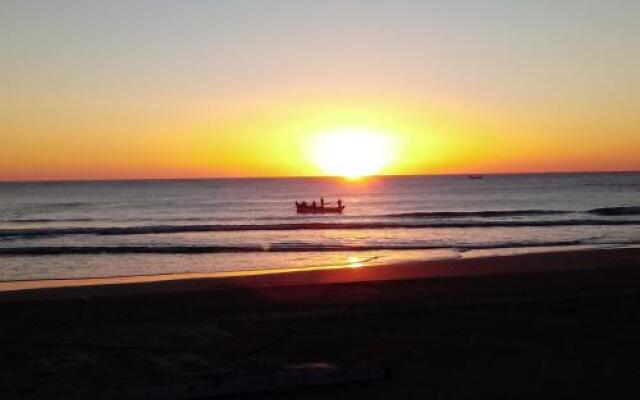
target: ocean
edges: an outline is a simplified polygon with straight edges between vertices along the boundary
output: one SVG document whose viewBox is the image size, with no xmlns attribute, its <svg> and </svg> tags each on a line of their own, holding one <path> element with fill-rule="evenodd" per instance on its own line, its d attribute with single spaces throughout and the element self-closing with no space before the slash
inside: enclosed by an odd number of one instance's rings
<svg viewBox="0 0 640 400">
<path fill-rule="evenodd" d="M 290 178 L 76 182 L 0 183 L 0 281 L 6 281 L 192 273 L 224 273 L 245 271 L 366 266 L 403 260 L 469 257 L 580 248 L 640 246 L 640 173 L 577 173 L 563 174 L 486 175 L 479 180 L 465 176 L 401 176 L 371 177 L 357 182 L 336 178 Z M 319 200 L 321 196 L 333 204 L 340 198 L 347 207 L 342 215 L 297 215 L 294 206 L 296 200 Z"/>
</svg>

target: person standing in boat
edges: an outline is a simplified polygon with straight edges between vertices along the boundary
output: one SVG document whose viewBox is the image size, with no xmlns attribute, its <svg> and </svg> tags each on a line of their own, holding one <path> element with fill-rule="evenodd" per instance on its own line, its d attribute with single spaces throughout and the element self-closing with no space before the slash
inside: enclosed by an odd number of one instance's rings
<svg viewBox="0 0 640 400">
<path fill-rule="evenodd" d="M 342 207 L 342 203 L 341 199 L 338 199 L 337 204 L 338 204 L 338 208 Z"/>
<path fill-rule="evenodd" d="M 316 207 L 317 209 L 317 204 L 315 200 L 313 200 L 311 207 L 315 209 Z"/>
<path fill-rule="evenodd" d="M 323 197 L 322 196 L 320 202 L 321 208 L 324 208 L 325 202 Z"/>
</svg>

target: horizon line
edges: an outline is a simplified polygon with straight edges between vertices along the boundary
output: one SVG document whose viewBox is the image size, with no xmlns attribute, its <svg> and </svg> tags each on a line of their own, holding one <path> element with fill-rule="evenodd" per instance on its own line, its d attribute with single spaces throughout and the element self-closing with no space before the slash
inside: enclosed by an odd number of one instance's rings
<svg viewBox="0 0 640 400">
<path fill-rule="evenodd" d="M 0 184 L 9 183 L 62 183 L 117 182 L 167 181 L 193 181 L 216 180 L 240 180 L 244 179 L 248 180 L 271 179 L 306 179 L 311 178 L 342 179 L 346 181 L 353 180 L 342 176 L 334 175 L 288 175 L 284 176 L 238 176 L 184 177 L 171 178 L 169 177 L 147 178 L 99 178 L 95 179 L 89 178 L 49 179 L 27 179 L 23 180 L 17 179 L 0 179 Z M 469 172 L 434 174 L 425 173 L 421 174 L 384 174 L 364 176 L 356 180 L 371 178 L 398 177 L 409 177 L 432 176 L 436 177 L 480 175 L 485 176 L 528 175 L 572 174 L 584 174 L 591 173 L 595 174 L 620 173 L 640 173 L 640 170 L 570 170 L 568 171 L 538 171 L 516 172 Z"/>
</svg>

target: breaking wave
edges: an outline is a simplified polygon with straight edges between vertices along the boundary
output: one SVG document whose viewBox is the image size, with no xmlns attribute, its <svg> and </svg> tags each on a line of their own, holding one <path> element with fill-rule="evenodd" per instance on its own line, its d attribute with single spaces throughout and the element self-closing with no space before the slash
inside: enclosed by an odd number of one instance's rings
<svg viewBox="0 0 640 400">
<path fill-rule="evenodd" d="M 570 214 L 570 211 L 552 210 L 503 210 L 499 211 L 468 211 L 440 212 L 415 212 L 392 214 L 386 215 L 387 217 L 408 218 L 414 218 L 419 217 L 428 218 L 452 218 L 475 217 L 483 217 L 487 218 L 496 217 L 536 216 Z"/>
<path fill-rule="evenodd" d="M 13 219 L 2 220 L 4 222 L 15 223 L 19 224 L 40 223 L 65 222 L 87 222 L 96 221 L 96 219 L 88 218 L 61 218 L 57 219 L 53 218 L 17 218 Z"/>
<path fill-rule="evenodd" d="M 175 233 L 198 232 L 270 231 L 321 230 L 351 230 L 374 229 L 412 229 L 475 228 L 514 227 L 549 227 L 572 226 L 607 226 L 640 225 L 640 220 L 577 219 L 568 220 L 518 220 L 496 221 L 458 221 L 400 223 L 372 222 L 352 223 L 354 222 L 334 223 L 330 222 L 267 224 L 218 225 L 214 224 L 202 225 L 166 225 L 115 227 L 88 227 L 54 228 L 12 229 L 0 229 L 0 238 L 28 238 L 69 235 L 122 235 L 167 234 Z"/>
<path fill-rule="evenodd" d="M 325 245 L 312 243 L 291 245 L 283 244 L 273 244 L 258 246 L 128 246 L 69 246 L 57 247 L 53 246 L 39 247 L 26 247 L 0 248 L 0 256 L 39 256 L 62 255 L 89 255 L 112 254 L 197 254 L 230 253 L 283 252 L 333 252 L 356 251 L 393 250 L 422 250 L 445 249 L 455 249 L 463 251 L 486 249 L 537 247 L 573 246 L 584 244 L 581 240 L 540 242 L 534 241 L 475 244 L 462 244 L 453 246 L 420 244 L 360 245 Z"/>
<path fill-rule="evenodd" d="M 590 210 L 589 213 L 605 216 L 623 216 L 640 215 L 640 207 L 636 206 L 634 207 L 618 207 L 598 208 Z"/>
</svg>

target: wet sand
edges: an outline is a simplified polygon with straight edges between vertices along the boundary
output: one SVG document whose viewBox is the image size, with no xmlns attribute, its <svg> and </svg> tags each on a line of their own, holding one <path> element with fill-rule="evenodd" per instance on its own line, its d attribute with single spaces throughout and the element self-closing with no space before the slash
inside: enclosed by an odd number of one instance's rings
<svg viewBox="0 0 640 400">
<path fill-rule="evenodd" d="M 245 398 L 476 398 L 483 397 L 512 398 L 626 396 L 638 392 L 640 344 L 640 248 L 532 254 L 503 257 L 404 263 L 394 265 L 220 278 L 181 276 L 150 282 L 148 278 L 82 282 L 85 286 L 12 290 L 0 292 L 0 313 L 3 317 L 0 398 L 196 398 L 235 395 Z"/>
</svg>

